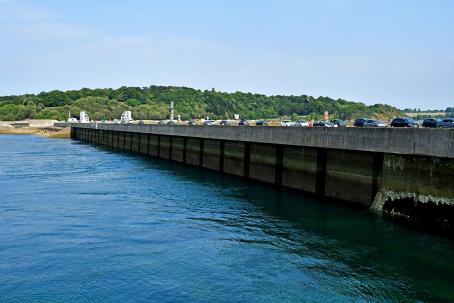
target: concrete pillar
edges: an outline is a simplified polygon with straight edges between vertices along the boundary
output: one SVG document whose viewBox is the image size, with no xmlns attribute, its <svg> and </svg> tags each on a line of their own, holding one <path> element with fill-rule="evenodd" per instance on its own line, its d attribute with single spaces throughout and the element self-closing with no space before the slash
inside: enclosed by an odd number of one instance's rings
<svg viewBox="0 0 454 303">
<path fill-rule="evenodd" d="M 203 155 L 203 150 L 200 149 L 201 145 L 201 140 L 198 138 L 187 138 L 186 155 L 186 163 L 192 165 L 196 166 L 200 166 L 201 164 L 201 159 L 200 155 Z"/>
<path fill-rule="evenodd" d="M 226 173 L 238 176 L 244 176 L 245 165 L 245 150 L 246 150 L 244 142 L 236 141 L 225 141 L 224 146 L 224 158 L 223 171 Z"/>
<path fill-rule="evenodd" d="M 317 151 L 316 165 L 317 165 L 316 171 L 316 175 L 315 192 L 320 196 L 325 196 L 326 178 L 327 154 L 327 150 L 323 148 L 318 148 Z"/>
<path fill-rule="evenodd" d="M 111 142 L 111 146 L 113 149 L 117 149 L 119 148 L 118 145 L 118 132 L 114 131 L 111 131 L 111 138 L 112 136 Z"/>
<path fill-rule="evenodd" d="M 446 201 L 450 199 L 454 202 L 454 179 L 451 174 L 454 170 L 454 158 L 442 158 L 422 156 L 404 155 L 384 154 L 381 186 L 384 190 L 399 193 L 408 193 L 412 196 L 419 196 L 419 199 L 424 199 L 430 202 L 430 196 L 436 201 L 444 197 Z"/>
<path fill-rule="evenodd" d="M 203 148 L 203 167 L 218 171 L 220 166 L 220 140 L 205 139 L 204 141 Z"/>
<path fill-rule="evenodd" d="M 95 144 L 97 141 L 97 131 L 95 129 L 91 129 L 91 144 Z"/>
<path fill-rule="evenodd" d="M 154 156 L 158 157 L 159 153 L 159 136 L 157 135 L 149 135 L 148 148 L 148 154 Z"/>
<path fill-rule="evenodd" d="M 132 142 L 131 133 L 129 132 L 123 132 L 124 136 L 124 147 L 125 151 L 131 152 L 132 150 Z"/>
<path fill-rule="evenodd" d="M 91 143 L 93 144 L 97 144 L 98 134 L 97 130 L 93 129 L 91 130 L 92 134 L 92 138 Z"/>
<path fill-rule="evenodd" d="M 172 144 L 171 159 L 175 161 L 182 162 L 184 162 L 184 141 L 183 137 L 173 137 L 172 140 Z"/>
<path fill-rule="evenodd" d="M 139 152 L 142 154 L 148 154 L 148 134 L 143 133 L 139 133 L 140 137 L 139 143 L 140 142 L 139 148 Z"/>
<path fill-rule="evenodd" d="M 219 170 L 220 172 L 224 172 L 224 168 L 225 150 L 225 140 L 220 140 L 220 155 L 219 166 Z"/>
<path fill-rule="evenodd" d="M 170 136 L 160 135 L 160 136 L 159 157 L 165 159 L 170 159 L 171 153 L 171 138 Z"/>
<path fill-rule="evenodd" d="M 100 145 L 104 145 L 102 146 L 106 145 L 106 141 L 104 135 L 105 137 L 105 131 L 101 130 L 98 130 L 98 144 Z"/>
<path fill-rule="evenodd" d="M 139 151 L 140 141 L 139 143 L 140 138 L 140 134 L 138 133 L 131 133 L 131 151 L 134 152 L 138 153 Z"/>
<path fill-rule="evenodd" d="M 380 212 L 412 222 L 418 223 L 422 226 L 426 226 L 432 229 L 435 228 L 454 236 L 454 178 L 451 177 L 454 170 L 454 158 L 443 158 L 424 156 L 384 154 L 383 169 L 381 184 L 381 189 L 377 195 L 373 204 L 373 209 Z"/>
<path fill-rule="evenodd" d="M 317 160 L 317 150 L 313 148 L 290 146 L 284 146 L 283 151 L 282 183 L 283 186 L 312 193 L 316 193 L 316 182 Z"/>
<path fill-rule="evenodd" d="M 187 161 L 186 159 L 187 153 L 187 137 L 183 137 L 183 163 L 185 163 L 186 165 Z"/>
<path fill-rule="evenodd" d="M 373 184 L 374 162 L 374 153 L 339 150 L 327 150 L 326 165 L 326 174 L 325 195 L 329 197 L 361 204 L 366 206 L 370 206 L 373 200 L 372 196 Z"/>
<path fill-rule="evenodd" d="M 251 146 L 250 155 L 249 178 L 256 180 L 262 181 L 268 183 L 275 183 L 276 169 L 276 146 L 267 144 L 252 143 Z"/>
<path fill-rule="evenodd" d="M 113 132 L 111 131 L 107 131 L 107 145 L 111 148 L 113 148 L 113 137 L 114 139 Z"/>
<path fill-rule="evenodd" d="M 125 134 L 127 133 L 123 132 L 118 132 L 118 145 L 119 149 L 124 151 L 125 149 Z"/>
</svg>

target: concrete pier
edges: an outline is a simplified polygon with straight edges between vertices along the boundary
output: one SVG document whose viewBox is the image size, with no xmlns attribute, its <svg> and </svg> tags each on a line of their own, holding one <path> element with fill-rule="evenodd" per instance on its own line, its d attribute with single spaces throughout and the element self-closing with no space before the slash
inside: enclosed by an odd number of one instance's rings
<svg viewBox="0 0 454 303">
<path fill-rule="evenodd" d="M 331 199 L 347 201 L 362 207 L 372 207 L 375 211 L 415 221 L 422 221 L 454 231 L 454 130 L 440 129 L 350 128 L 313 128 L 193 126 L 85 124 L 72 124 L 72 136 L 76 139 L 120 150 L 145 154 L 263 182 L 276 186 L 302 191 Z M 426 214 L 433 218 L 425 218 Z"/>
</svg>

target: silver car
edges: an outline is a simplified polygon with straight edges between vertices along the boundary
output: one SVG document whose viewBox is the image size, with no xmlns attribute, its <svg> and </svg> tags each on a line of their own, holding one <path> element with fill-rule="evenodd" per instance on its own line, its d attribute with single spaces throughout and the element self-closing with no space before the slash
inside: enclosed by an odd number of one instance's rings
<svg viewBox="0 0 454 303">
<path fill-rule="evenodd" d="M 208 126 L 216 124 L 215 123 L 215 121 L 211 120 L 205 120 L 203 123 L 204 126 Z"/>
<path fill-rule="evenodd" d="M 387 127 L 387 123 L 384 122 L 380 120 L 369 119 L 365 121 L 364 124 L 365 127 Z"/>
<path fill-rule="evenodd" d="M 291 126 L 295 125 L 293 124 L 295 123 L 290 120 L 282 120 L 280 123 L 281 126 L 287 126 L 285 127 Z"/>
<path fill-rule="evenodd" d="M 306 121 L 302 120 L 298 120 L 294 122 L 293 125 L 293 126 L 300 127 L 309 127 L 309 123 Z"/>
<path fill-rule="evenodd" d="M 454 128 L 454 118 L 445 118 L 447 119 L 443 119 L 441 125 L 442 128 Z"/>
</svg>

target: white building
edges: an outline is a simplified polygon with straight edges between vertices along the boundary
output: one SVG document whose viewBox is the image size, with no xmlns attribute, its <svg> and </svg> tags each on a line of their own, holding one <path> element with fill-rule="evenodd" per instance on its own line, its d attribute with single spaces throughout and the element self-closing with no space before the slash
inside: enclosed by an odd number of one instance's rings
<svg viewBox="0 0 454 303">
<path fill-rule="evenodd" d="M 124 111 L 121 116 L 120 120 L 122 124 L 127 124 L 131 122 L 132 120 L 133 122 L 131 111 Z"/>
<path fill-rule="evenodd" d="M 80 123 L 89 123 L 89 118 L 88 113 L 87 115 L 85 111 L 81 111 L 80 114 Z"/>
</svg>

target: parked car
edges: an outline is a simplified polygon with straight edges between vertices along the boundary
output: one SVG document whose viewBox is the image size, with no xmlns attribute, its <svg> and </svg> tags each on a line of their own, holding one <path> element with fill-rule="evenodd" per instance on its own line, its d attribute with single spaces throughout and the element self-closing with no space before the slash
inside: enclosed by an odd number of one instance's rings
<svg viewBox="0 0 454 303">
<path fill-rule="evenodd" d="M 437 128 L 442 126 L 442 121 L 441 119 L 431 118 L 427 118 L 429 119 L 425 119 L 422 124 L 423 127 L 432 128 Z"/>
<path fill-rule="evenodd" d="M 363 126 L 368 127 L 387 127 L 387 123 L 384 122 L 380 120 L 369 119 L 364 122 Z"/>
<path fill-rule="evenodd" d="M 203 123 L 204 126 L 207 126 L 214 125 L 214 121 L 212 120 L 205 120 Z"/>
<path fill-rule="evenodd" d="M 163 120 L 160 120 L 158 123 L 158 125 L 164 125 L 165 124 Z"/>
<path fill-rule="evenodd" d="M 454 128 L 454 118 L 445 118 L 447 119 L 443 119 L 441 127 L 444 128 Z"/>
<path fill-rule="evenodd" d="M 354 126 L 357 127 L 363 127 L 365 122 L 366 122 L 367 119 L 365 118 L 359 118 L 354 121 Z"/>
<path fill-rule="evenodd" d="M 298 120 L 294 122 L 293 125 L 293 126 L 300 127 L 308 127 L 309 125 L 310 124 L 306 121 L 302 120 Z"/>
<path fill-rule="evenodd" d="M 227 120 L 222 120 L 220 123 L 220 125 L 226 126 L 230 126 L 232 124 Z"/>
<path fill-rule="evenodd" d="M 189 120 L 188 123 L 188 125 L 195 125 L 195 121 L 193 120 Z"/>
<path fill-rule="evenodd" d="M 167 125 L 175 125 L 176 124 L 175 121 L 171 120 L 170 119 L 167 123 Z"/>
<path fill-rule="evenodd" d="M 257 126 L 268 126 L 268 122 L 264 120 L 257 120 L 256 123 Z"/>
<path fill-rule="evenodd" d="M 393 127 L 418 127 L 418 126 L 417 122 L 410 118 L 396 118 L 392 120 L 391 125 Z"/>
<path fill-rule="evenodd" d="M 243 119 L 244 120 L 240 120 L 239 125 L 242 126 L 249 126 L 249 122 L 248 121 Z"/>
<path fill-rule="evenodd" d="M 144 121 L 140 120 L 138 122 L 139 125 L 143 125 L 144 123 Z"/>
<path fill-rule="evenodd" d="M 333 123 L 334 127 L 346 127 L 346 122 L 342 120 L 338 119 L 334 119 L 334 120 L 329 121 L 332 123 Z"/>
<path fill-rule="evenodd" d="M 312 125 L 315 127 L 333 127 L 334 125 L 334 124 L 327 120 L 320 120 L 322 121 L 317 121 Z"/>
<path fill-rule="evenodd" d="M 283 120 L 280 122 L 281 126 L 282 126 L 289 127 L 287 126 L 292 126 L 295 124 L 290 120 Z"/>
</svg>

